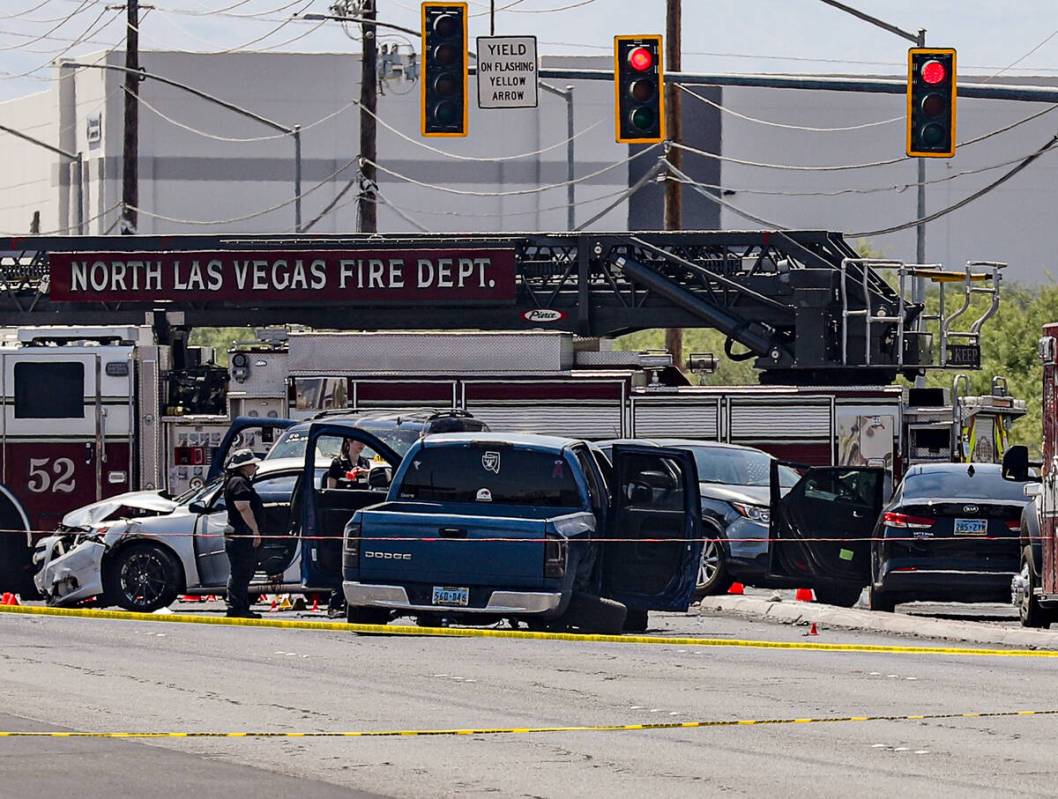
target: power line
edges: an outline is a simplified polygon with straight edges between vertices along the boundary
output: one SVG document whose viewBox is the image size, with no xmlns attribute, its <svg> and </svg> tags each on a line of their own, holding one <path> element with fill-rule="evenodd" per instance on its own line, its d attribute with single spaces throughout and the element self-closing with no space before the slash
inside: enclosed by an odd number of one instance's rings
<svg viewBox="0 0 1058 799">
<path fill-rule="evenodd" d="M 680 90 L 702 102 L 723 112 L 744 120 L 767 126 L 788 129 L 812 132 L 831 132 L 854 131 L 893 123 L 905 119 L 903 115 L 883 120 L 842 127 L 814 127 L 781 123 L 771 121 L 753 117 L 743 114 L 692 91 L 686 86 L 682 84 L 675 84 Z"/>
<path fill-rule="evenodd" d="M 532 188 L 497 192 L 487 192 L 463 190 L 417 180 L 377 164 L 374 164 L 378 170 L 390 176 L 421 187 L 458 195 L 490 197 L 519 196 L 537 193 L 580 183 L 597 177 L 618 167 L 623 166 L 656 149 L 659 145 L 653 144 L 626 158 L 610 164 L 594 172 L 574 179 Z"/>
<path fill-rule="evenodd" d="M 0 15 L 0 20 L 8 20 L 21 18 L 49 4 L 52 0 L 43 0 L 35 6 L 17 13 L 4 15 Z"/>
<path fill-rule="evenodd" d="M 1055 134 L 1048 142 L 1009 171 L 991 183 L 967 197 L 932 214 L 905 223 L 877 230 L 850 234 L 854 236 L 870 236 L 881 235 L 896 232 L 930 222 L 955 211 L 969 204 L 992 191 L 1012 178 L 1058 144 L 1058 134 Z"/>
<path fill-rule="evenodd" d="M 17 49 L 25 45 L 34 43 L 55 32 L 65 25 L 88 7 L 91 0 L 82 0 L 78 8 L 60 19 L 58 23 L 44 34 L 36 37 L 30 41 L 26 42 L 21 45 L 0 46 L 0 51 L 7 51 Z"/>
<path fill-rule="evenodd" d="M 140 208 L 133 208 L 137 213 L 152 218 L 177 224 L 207 226 L 231 224 L 250 220 L 287 207 L 297 202 L 300 198 L 296 197 L 276 205 L 241 216 L 223 220 L 196 220 L 175 218 L 144 210 Z M 300 200 L 321 188 L 347 169 L 359 161 L 359 157 L 348 161 L 321 181 L 301 193 Z"/>
</svg>

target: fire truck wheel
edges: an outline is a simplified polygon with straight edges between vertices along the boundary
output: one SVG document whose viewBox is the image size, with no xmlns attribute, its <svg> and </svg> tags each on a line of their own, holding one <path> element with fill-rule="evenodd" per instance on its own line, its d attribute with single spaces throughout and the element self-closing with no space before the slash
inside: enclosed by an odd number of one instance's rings
<svg viewBox="0 0 1058 799">
<path fill-rule="evenodd" d="M 146 543 L 128 547 L 119 551 L 108 565 L 104 575 L 104 585 L 108 598 L 124 609 L 137 612 L 150 612 L 169 605 L 176 599 L 180 587 L 179 568 L 173 557 L 165 550 L 157 545 Z"/>
<path fill-rule="evenodd" d="M 1032 550 L 1031 546 L 1025 546 L 1022 551 L 1020 579 L 1023 586 L 1023 590 L 1019 598 L 1018 609 L 1020 620 L 1023 627 L 1032 628 L 1049 628 L 1055 616 L 1053 612 L 1040 607 L 1038 599 L 1034 594 L 1037 578 L 1035 573 Z"/>
<path fill-rule="evenodd" d="M 814 592 L 817 600 L 821 603 L 850 608 L 856 604 L 862 592 L 862 587 L 854 585 L 838 584 L 822 584 L 814 586 Z"/>
<path fill-rule="evenodd" d="M 699 600 L 706 596 L 725 593 L 730 587 L 733 581 L 728 572 L 725 560 L 725 551 L 722 543 L 717 540 L 706 540 L 703 545 L 703 549 L 699 566 L 694 597 Z M 707 538 L 721 535 L 720 531 L 711 525 L 705 524 L 705 534 Z"/>
</svg>

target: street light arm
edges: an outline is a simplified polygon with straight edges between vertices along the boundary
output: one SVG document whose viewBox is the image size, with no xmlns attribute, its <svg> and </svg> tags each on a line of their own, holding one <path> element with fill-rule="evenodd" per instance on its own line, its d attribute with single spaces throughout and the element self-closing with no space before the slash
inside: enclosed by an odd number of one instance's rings
<svg viewBox="0 0 1058 799">
<path fill-rule="evenodd" d="M 78 160 L 81 154 L 70 152 L 46 143 L 19 131 L 0 124 L 0 130 L 7 133 L 55 153 L 70 160 Z"/>
<path fill-rule="evenodd" d="M 819 0 L 822 2 L 903 38 L 909 41 L 916 46 L 920 45 L 920 36 L 906 31 L 896 26 L 886 22 L 836 0 Z"/>
<path fill-rule="evenodd" d="M 238 114 L 258 122 L 268 127 L 286 134 L 294 134 L 295 128 L 287 126 L 183 83 L 143 70 L 133 70 L 123 66 L 104 64 L 94 64 L 66 61 L 61 65 L 76 68 L 88 68 L 113 70 L 125 73 L 133 72 L 138 74 L 142 74 L 144 78 L 153 80 L 179 89 Z"/>
<path fill-rule="evenodd" d="M 331 15 L 319 13 L 308 13 L 301 15 L 294 15 L 292 19 L 299 19 L 309 21 L 327 21 L 352 22 L 397 30 L 420 38 L 423 32 L 394 24 L 356 16 Z"/>
</svg>

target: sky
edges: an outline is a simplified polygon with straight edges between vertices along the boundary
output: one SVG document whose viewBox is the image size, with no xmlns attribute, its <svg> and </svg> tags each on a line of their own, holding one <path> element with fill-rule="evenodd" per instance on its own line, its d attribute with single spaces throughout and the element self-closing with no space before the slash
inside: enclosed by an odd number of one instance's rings
<svg viewBox="0 0 1058 799">
<path fill-rule="evenodd" d="M 702 72 L 867 73 L 901 74 L 908 42 L 816 0 L 683 0 L 683 70 Z M 958 47 L 960 74 L 1012 77 L 1032 75 L 1058 76 L 1058 0 L 845 0 L 849 4 L 911 32 L 926 28 L 929 45 Z M 244 50 L 327 52 L 358 51 L 359 47 L 336 22 L 308 22 L 292 18 L 297 13 L 327 12 L 330 0 L 140 0 L 156 8 L 142 12 L 140 49 L 172 49 L 210 52 Z M 0 0 L 0 101 L 47 90 L 55 74 L 49 65 L 54 59 L 99 52 L 122 42 L 124 11 L 114 8 L 121 0 Z M 664 32 L 666 0 L 496 0 L 496 34 L 537 35 L 542 54 L 606 55 L 612 51 L 612 35 Z M 417 29 L 419 14 L 416 0 L 376 0 L 379 19 Z M 490 0 L 471 0 L 471 36 L 488 35 Z"/>
</svg>

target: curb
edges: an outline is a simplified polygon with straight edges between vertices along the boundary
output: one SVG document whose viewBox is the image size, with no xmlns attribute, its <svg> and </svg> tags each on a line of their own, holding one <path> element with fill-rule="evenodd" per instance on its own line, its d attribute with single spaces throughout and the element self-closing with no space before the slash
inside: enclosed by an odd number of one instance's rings
<svg viewBox="0 0 1058 799">
<path fill-rule="evenodd" d="M 1032 649 L 1058 650 L 1058 631 L 1017 628 L 1013 629 L 989 627 L 976 622 L 942 620 L 803 602 L 771 601 L 754 597 L 736 596 L 718 596 L 703 598 L 699 611 L 701 615 L 729 614 L 781 624 L 794 625 L 815 623 L 842 629 L 873 631 L 908 637 L 967 643 L 1010 646 Z"/>
</svg>

